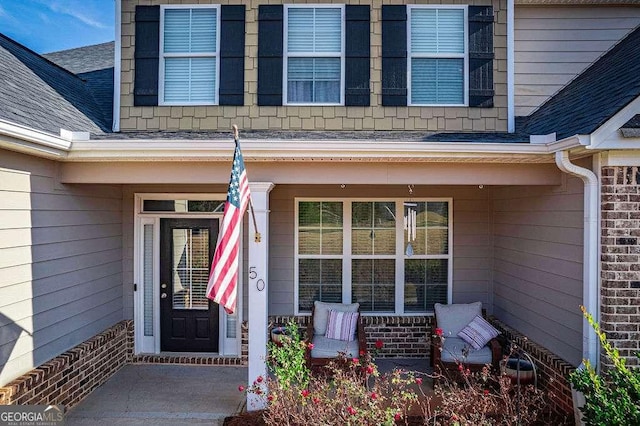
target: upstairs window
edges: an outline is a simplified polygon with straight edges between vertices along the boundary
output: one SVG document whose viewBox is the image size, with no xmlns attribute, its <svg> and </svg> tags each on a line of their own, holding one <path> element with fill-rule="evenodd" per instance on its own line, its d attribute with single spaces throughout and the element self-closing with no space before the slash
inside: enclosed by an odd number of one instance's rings
<svg viewBox="0 0 640 426">
<path fill-rule="evenodd" d="M 285 30 L 284 41 L 284 98 L 287 104 L 306 104 L 339 105 L 344 103 L 343 77 L 344 73 L 344 6 L 316 6 L 312 7 L 298 6 L 285 6 L 284 26 Z"/>
<path fill-rule="evenodd" d="M 219 41 L 220 15 L 218 6 L 192 6 L 188 7 L 172 6 L 162 6 L 161 10 L 160 69 L 160 105 L 213 105 L 218 103 L 219 67 Z"/>
<path fill-rule="evenodd" d="M 467 98 L 465 77 L 467 73 L 467 61 L 466 6 L 437 7 L 423 6 L 409 6 L 408 11 L 408 35 L 409 85 L 410 105 L 467 105 Z"/>
</svg>

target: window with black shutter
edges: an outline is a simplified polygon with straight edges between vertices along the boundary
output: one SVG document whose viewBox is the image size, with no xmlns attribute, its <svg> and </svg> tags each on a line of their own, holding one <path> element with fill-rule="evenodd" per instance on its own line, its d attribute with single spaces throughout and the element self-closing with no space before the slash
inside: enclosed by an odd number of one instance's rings
<svg viewBox="0 0 640 426">
<path fill-rule="evenodd" d="M 382 5 L 382 106 L 423 105 L 485 107 L 493 107 L 493 10 L 491 6 L 431 5 L 414 5 L 408 6 Z"/>
<path fill-rule="evenodd" d="M 260 5 L 258 15 L 259 24 L 258 47 L 258 105 L 331 105 L 370 106 L 370 7 L 361 5 L 327 6 Z"/>
<path fill-rule="evenodd" d="M 134 105 L 244 105 L 244 37 L 245 5 L 228 6 L 210 5 L 164 5 L 160 6 L 136 6 L 135 76 L 134 87 Z"/>
</svg>

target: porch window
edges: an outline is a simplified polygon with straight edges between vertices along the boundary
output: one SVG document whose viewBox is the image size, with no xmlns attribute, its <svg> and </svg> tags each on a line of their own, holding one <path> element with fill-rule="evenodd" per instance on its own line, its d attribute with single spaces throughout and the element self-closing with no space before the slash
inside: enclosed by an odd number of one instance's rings
<svg viewBox="0 0 640 426">
<path fill-rule="evenodd" d="M 285 25 L 286 32 L 285 39 L 285 73 L 286 103 L 291 104 L 339 104 L 343 103 L 342 88 L 342 82 L 344 55 L 343 42 L 343 6 L 324 7 L 286 6 Z"/>
<path fill-rule="evenodd" d="M 300 313 L 310 312 L 314 300 L 349 303 L 359 302 L 362 312 L 406 314 L 419 314 L 432 312 L 434 303 L 447 303 L 451 277 L 451 251 L 450 200 L 329 200 L 325 201 L 297 200 L 296 247 L 296 311 Z M 407 232 L 403 218 L 412 212 L 415 219 L 415 228 Z"/>
<path fill-rule="evenodd" d="M 160 74 L 160 87 L 161 103 L 167 105 L 209 105 L 218 103 L 217 94 L 219 59 L 219 8 L 215 6 L 199 7 L 163 6 L 162 10 L 161 25 Z"/>
</svg>

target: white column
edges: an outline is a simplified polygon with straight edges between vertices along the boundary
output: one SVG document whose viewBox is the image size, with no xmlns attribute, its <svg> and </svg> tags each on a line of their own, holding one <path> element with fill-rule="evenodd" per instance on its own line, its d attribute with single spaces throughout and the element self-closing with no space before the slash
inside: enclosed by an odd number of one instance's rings
<svg viewBox="0 0 640 426">
<path fill-rule="evenodd" d="M 260 238 L 257 242 L 253 225 L 253 218 L 249 216 L 248 261 L 248 353 L 248 385 L 252 384 L 258 376 L 266 377 L 267 373 L 266 360 L 267 354 L 268 314 L 268 274 L 269 222 L 269 194 L 275 184 L 268 182 L 250 182 L 251 197 Z M 247 407 L 248 411 L 261 409 L 265 407 L 264 399 L 252 393 L 247 393 Z"/>
</svg>

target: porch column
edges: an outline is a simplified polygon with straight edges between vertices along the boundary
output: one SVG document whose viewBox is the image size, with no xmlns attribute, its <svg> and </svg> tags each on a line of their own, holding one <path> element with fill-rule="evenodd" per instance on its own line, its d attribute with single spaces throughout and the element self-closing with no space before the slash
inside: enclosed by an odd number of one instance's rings
<svg viewBox="0 0 640 426">
<path fill-rule="evenodd" d="M 260 236 L 260 241 L 256 241 L 254 228 L 252 223 L 253 219 L 249 217 L 248 260 L 248 373 L 248 385 L 252 384 L 258 376 L 266 377 L 267 373 L 266 362 L 267 352 L 266 348 L 268 332 L 268 274 L 269 222 L 269 194 L 275 184 L 268 182 L 250 182 L 251 197 L 258 229 Z M 253 393 L 247 393 L 247 410 L 256 410 L 264 408 L 264 400 Z"/>
</svg>

